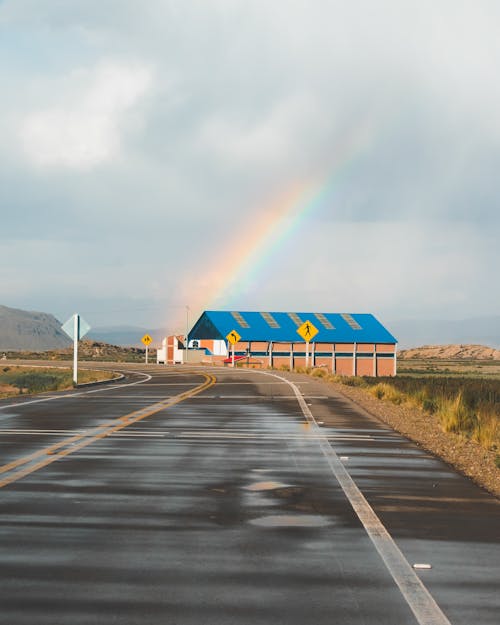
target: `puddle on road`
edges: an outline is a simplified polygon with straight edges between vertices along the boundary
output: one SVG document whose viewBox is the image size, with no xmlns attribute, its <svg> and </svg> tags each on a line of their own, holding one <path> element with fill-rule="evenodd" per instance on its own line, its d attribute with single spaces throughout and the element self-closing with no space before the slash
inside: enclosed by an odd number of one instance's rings
<svg viewBox="0 0 500 625">
<path fill-rule="evenodd" d="M 262 482 L 257 482 L 243 488 L 246 490 L 256 492 L 266 491 L 278 489 L 287 487 L 287 485 L 283 483 L 279 482 L 271 481 L 260 481 Z"/>
<path fill-rule="evenodd" d="M 9 419 L 18 416 L 18 413 L 7 413 L 4 412 L 0 413 L 0 421 L 8 420 Z"/>
<path fill-rule="evenodd" d="M 285 527 L 309 528 L 314 527 L 325 527 L 332 524 L 331 520 L 326 517 L 319 515 L 271 515 L 250 520 L 249 523 L 256 526 L 272 528 Z"/>
</svg>

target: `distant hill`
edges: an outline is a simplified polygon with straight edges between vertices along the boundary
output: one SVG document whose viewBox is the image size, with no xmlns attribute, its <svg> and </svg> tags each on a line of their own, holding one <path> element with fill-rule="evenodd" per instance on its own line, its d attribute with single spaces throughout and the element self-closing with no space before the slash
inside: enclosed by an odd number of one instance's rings
<svg viewBox="0 0 500 625">
<path fill-rule="evenodd" d="M 152 347 L 156 347 L 167 334 L 166 330 L 162 329 L 151 329 L 133 326 L 117 326 L 113 327 L 100 327 L 90 330 L 87 338 L 97 341 L 124 347 L 142 347 L 141 338 L 146 334 L 150 335 L 153 339 Z"/>
<path fill-rule="evenodd" d="M 19 351 L 24 350 L 41 351 L 64 348 L 70 345 L 71 341 L 61 329 L 61 324 L 53 315 L 41 312 L 20 310 L 0 305 L 0 350 L 7 351 Z"/>
<path fill-rule="evenodd" d="M 91 340 L 85 338 L 80 341 L 78 353 L 80 361 L 119 362 L 144 362 L 145 358 L 145 348 L 121 347 Z M 7 360 L 47 360 L 68 361 L 73 359 L 73 346 L 64 348 L 54 349 L 41 352 L 28 350 L 18 351 L 3 351 Z M 155 351 L 150 349 L 151 363 L 155 358 Z"/>
<path fill-rule="evenodd" d="M 405 360 L 416 359 L 423 359 L 466 360 L 470 359 L 475 360 L 500 360 L 500 350 L 494 349 L 480 345 L 475 345 L 454 344 L 450 345 L 430 345 L 398 351 L 398 358 Z"/>
</svg>

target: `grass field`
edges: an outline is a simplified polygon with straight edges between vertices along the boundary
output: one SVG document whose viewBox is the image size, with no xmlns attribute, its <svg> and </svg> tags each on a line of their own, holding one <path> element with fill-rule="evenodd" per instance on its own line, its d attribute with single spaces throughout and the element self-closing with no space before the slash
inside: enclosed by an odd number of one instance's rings
<svg viewBox="0 0 500 625">
<path fill-rule="evenodd" d="M 72 369 L 67 368 L 49 367 L 36 367 L 14 366 L 3 365 L 0 369 L 0 397 L 5 397 L 27 393 L 37 393 L 51 391 L 58 391 L 73 388 L 73 376 Z M 84 383 L 100 381 L 109 379 L 113 377 L 112 373 L 105 371 L 97 371 L 81 369 L 78 373 L 78 383 Z"/>
<path fill-rule="evenodd" d="M 399 359 L 397 368 L 398 377 L 403 376 L 427 375 L 450 376 L 465 376 L 487 378 L 496 378 L 500 379 L 500 361 L 494 360 L 469 360 L 459 359 L 455 360 L 421 359 Z"/>
</svg>

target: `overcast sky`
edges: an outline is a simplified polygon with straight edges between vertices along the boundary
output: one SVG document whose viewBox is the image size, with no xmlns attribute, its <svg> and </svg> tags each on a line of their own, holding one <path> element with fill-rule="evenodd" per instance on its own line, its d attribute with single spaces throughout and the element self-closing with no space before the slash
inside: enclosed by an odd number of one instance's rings
<svg viewBox="0 0 500 625">
<path fill-rule="evenodd" d="M 499 264 L 500 80 L 500 3 L 496 0 L 0 0 L 0 207 L 0 304 L 53 313 L 62 321 L 78 310 L 92 326 L 137 325 L 176 331 L 184 327 L 186 305 L 193 319 L 205 308 L 373 312 L 383 321 L 405 318 L 459 318 L 500 314 Z"/>
</svg>

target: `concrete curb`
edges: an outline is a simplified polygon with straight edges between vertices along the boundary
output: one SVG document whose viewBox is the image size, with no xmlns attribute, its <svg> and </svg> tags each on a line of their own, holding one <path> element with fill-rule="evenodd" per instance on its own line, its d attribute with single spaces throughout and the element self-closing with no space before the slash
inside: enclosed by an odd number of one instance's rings
<svg viewBox="0 0 500 625">
<path fill-rule="evenodd" d="M 74 388 L 85 388 L 91 386 L 104 385 L 112 383 L 121 381 L 125 378 L 125 374 L 119 374 L 118 376 L 110 379 L 77 384 Z M 116 372 L 111 372 L 114 373 Z"/>
</svg>

